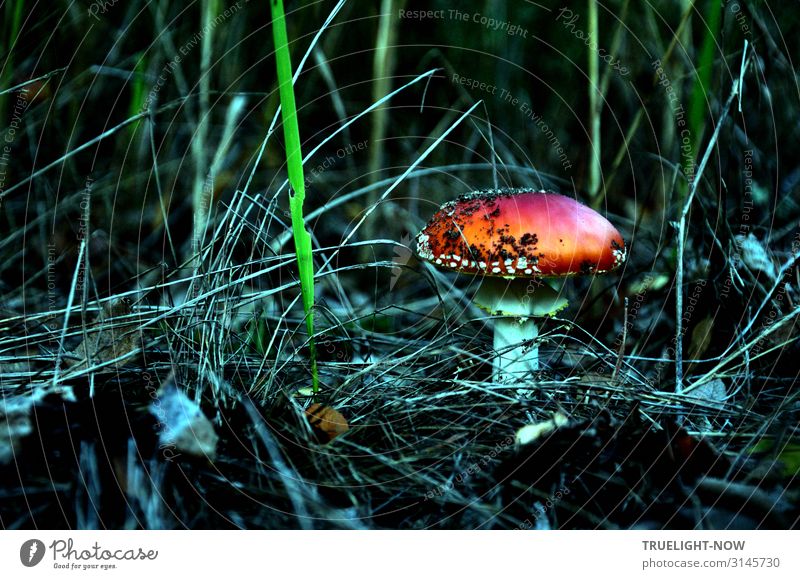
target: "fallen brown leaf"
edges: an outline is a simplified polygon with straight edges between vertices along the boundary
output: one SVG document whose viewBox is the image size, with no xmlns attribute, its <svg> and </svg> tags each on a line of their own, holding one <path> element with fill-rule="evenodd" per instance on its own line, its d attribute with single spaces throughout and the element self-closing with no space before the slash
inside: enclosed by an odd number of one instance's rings
<svg viewBox="0 0 800 579">
<path fill-rule="evenodd" d="M 64 357 L 65 364 L 75 370 L 84 370 L 89 367 L 111 361 L 124 355 L 133 352 L 137 349 L 137 337 L 134 324 L 126 324 L 120 325 L 114 319 L 132 314 L 131 301 L 127 298 L 122 298 L 109 305 L 98 318 L 99 329 L 90 331 L 88 336 L 70 353 Z M 110 367 L 123 365 L 131 361 L 130 357 Z M 101 370 L 109 371 L 109 366 Z"/>
<path fill-rule="evenodd" d="M 349 426 L 346 420 L 342 414 L 336 410 L 318 403 L 314 403 L 305 412 L 307 418 L 312 428 L 320 438 L 322 442 L 328 442 L 349 430 Z"/>
</svg>

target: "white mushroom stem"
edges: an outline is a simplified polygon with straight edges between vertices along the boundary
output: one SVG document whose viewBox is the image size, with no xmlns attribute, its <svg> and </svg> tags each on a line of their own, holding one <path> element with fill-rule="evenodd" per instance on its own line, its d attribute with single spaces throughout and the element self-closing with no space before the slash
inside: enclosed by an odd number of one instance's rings
<svg viewBox="0 0 800 579">
<path fill-rule="evenodd" d="M 557 291 L 548 283 L 538 279 L 519 278 L 510 280 L 496 277 L 486 277 L 474 298 L 476 305 L 493 316 L 501 316 L 494 320 L 494 340 L 493 377 L 495 382 L 504 383 L 524 382 L 531 379 L 531 373 L 539 371 L 538 334 L 538 326 L 536 318 L 554 315 L 568 304 L 561 291 Z"/>
<path fill-rule="evenodd" d="M 493 362 L 493 378 L 496 383 L 507 383 L 523 381 L 539 370 L 538 344 L 535 340 L 538 336 L 538 327 L 534 318 L 517 318 L 507 317 L 494 320 L 494 334 L 493 347 L 495 355 Z"/>
</svg>

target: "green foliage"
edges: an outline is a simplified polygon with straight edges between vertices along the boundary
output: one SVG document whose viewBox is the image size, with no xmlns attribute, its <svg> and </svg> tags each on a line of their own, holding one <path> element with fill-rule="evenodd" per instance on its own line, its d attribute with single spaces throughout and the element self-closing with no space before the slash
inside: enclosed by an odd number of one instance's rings
<svg viewBox="0 0 800 579">
<path fill-rule="evenodd" d="M 128 112 L 129 117 L 135 117 L 141 110 L 142 104 L 145 100 L 147 91 L 145 76 L 147 68 L 146 56 L 141 53 L 136 60 L 136 64 L 130 82 L 130 100 Z M 132 124 L 129 128 L 130 137 L 133 138 L 141 122 L 138 121 Z"/>
<path fill-rule="evenodd" d="M 269 351 L 269 345 L 270 341 L 269 328 L 267 321 L 259 317 L 255 317 L 247 323 L 248 343 L 261 356 L 266 356 Z"/>
<path fill-rule="evenodd" d="M 800 443 L 790 440 L 782 444 L 776 444 L 775 440 L 770 438 L 764 437 L 750 449 L 751 454 L 765 453 L 769 455 L 773 455 L 778 463 L 779 469 L 782 474 L 787 477 L 797 477 L 800 473 Z"/>
<path fill-rule="evenodd" d="M 283 4 L 282 0 L 271 0 L 273 31 L 273 37 L 276 50 L 276 57 L 289 180 L 293 193 L 289 197 L 292 226 L 301 285 L 302 298 L 309 338 L 313 391 L 318 392 L 318 377 L 314 337 L 314 320 L 313 316 L 314 296 L 314 278 L 311 237 L 306 229 L 303 214 L 303 205 L 305 196 L 304 173 L 302 164 L 301 145 L 292 78 L 292 69 L 289 51 Z"/>
<path fill-rule="evenodd" d="M 0 69 L 2 69 L 2 75 L 0 75 L 0 90 L 6 89 L 12 84 L 12 80 L 14 68 L 13 56 L 14 52 L 13 48 L 17 40 L 21 23 L 22 11 L 24 4 L 24 0 L 18 0 L 15 2 L 10 2 L 6 3 L 4 11 L 3 19 L 7 26 L 0 26 L 0 31 L 7 44 L 4 51 L 8 55 L 4 63 L 0 62 Z M 4 125 L 6 121 L 6 116 L 8 99 L 12 98 L 11 94 L 0 95 L 0 126 Z"/>
</svg>

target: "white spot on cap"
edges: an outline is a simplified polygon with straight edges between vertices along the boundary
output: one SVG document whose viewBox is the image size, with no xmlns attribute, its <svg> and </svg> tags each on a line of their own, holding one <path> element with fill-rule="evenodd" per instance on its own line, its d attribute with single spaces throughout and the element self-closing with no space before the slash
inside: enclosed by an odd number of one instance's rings
<svg viewBox="0 0 800 579">
<path fill-rule="evenodd" d="M 612 248 L 612 254 L 614 258 L 614 263 L 613 268 L 615 268 L 622 264 L 626 259 L 626 248 Z"/>
<path fill-rule="evenodd" d="M 435 258 L 430 247 L 429 239 L 428 235 L 421 232 L 417 237 L 417 254 L 422 258 L 431 261 Z"/>
</svg>

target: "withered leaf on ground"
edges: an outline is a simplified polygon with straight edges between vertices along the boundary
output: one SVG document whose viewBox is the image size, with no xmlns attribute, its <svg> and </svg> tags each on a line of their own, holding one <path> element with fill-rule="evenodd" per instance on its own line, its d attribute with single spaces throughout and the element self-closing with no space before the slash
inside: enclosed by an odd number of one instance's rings
<svg viewBox="0 0 800 579">
<path fill-rule="evenodd" d="M 199 457 L 214 458 L 219 438 L 211 422 L 202 411 L 198 404 L 188 398 L 172 381 L 168 380 L 158 393 L 158 397 L 150 406 L 150 413 L 157 419 L 159 427 L 159 440 L 162 448 L 173 448 L 179 452 Z"/>
<path fill-rule="evenodd" d="M 87 330 L 88 335 L 73 351 L 64 357 L 64 363 L 73 370 L 83 370 L 96 365 L 105 363 L 136 351 L 139 346 L 135 323 L 131 323 L 127 320 L 120 322 L 117 318 L 124 318 L 132 313 L 131 302 L 128 298 L 123 298 L 113 302 L 107 306 L 97 320 L 97 327 Z M 132 361 L 133 357 L 128 357 L 115 363 L 98 370 L 109 371 Z"/>
<path fill-rule="evenodd" d="M 314 403 L 306 411 L 306 416 L 315 433 L 316 433 L 321 442 L 328 442 L 349 430 L 349 426 L 346 420 L 342 414 L 336 410 L 318 403 Z"/>
<path fill-rule="evenodd" d="M 567 425 L 569 421 L 568 417 L 560 412 L 556 412 L 551 419 L 524 426 L 517 430 L 515 437 L 517 445 L 524 445 L 529 444 L 549 435 L 556 431 L 557 429 Z"/>
</svg>

